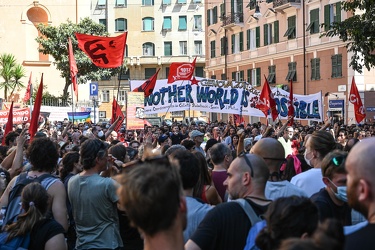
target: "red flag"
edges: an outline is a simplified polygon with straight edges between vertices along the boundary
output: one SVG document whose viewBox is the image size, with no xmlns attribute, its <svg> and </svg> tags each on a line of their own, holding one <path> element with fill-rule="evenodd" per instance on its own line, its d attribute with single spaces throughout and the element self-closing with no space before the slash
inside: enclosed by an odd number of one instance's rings
<svg viewBox="0 0 375 250">
<path fill-rule="evenodd" d="M 241 115 L 235 114 L 233 114 L 234 123 L 237 125 L 238 125 L 245 122 L 244 119 L 245 118 Z"/>
<path fill-rule="evenodd" d="M 352 82 L 349 98 L 349 101 L 354 105 L 355 118 L 358 124 L 359 123 L 366 117 L 365 110 L 364 105 L 363 107 L 362 101 L 357 88 L 354 77 L 353 75 Z"/>
<path fill-rule="evenodd" d="M 147 97 L 151 95 L 155 87 L 156 82 L 158 73 L 159 73 L 160 69 L 160 67 L 155 74 L 150 78 L 143 83 L 142 85 L 137 88 L 136 88 L 131 92 L 144 92 L 144 97 Z"/>
<path fill-rule="evenodd" d="M 43 89 L 43 73 L 41 79 L 41 80 L 36 97 L 32 113 L 32 117 L 30 123 L 29 132 L 30 136 L 30 140 L 31 142 L 34 136 L 37 131 L 38 127 L 38 123 L 40 114 L 40 110 L 42 101 Z"/>
<path fill-rule="evenodd" d="M 76 97 L 77 102 L 78 100 L 78 90 L 77 79 L 77 75 L 78 71 L 75 58 L 74 57 L 72 45 L 70 36 L 68 39 L 68 43 L 69 61 L 69 65 L 70 69 L 71 81 L 73 85 L 73 89 L 75 93 Z"/>
<path fill-rule="evenodd" d="M 294 111 L 293 96 L 293 82 L 294 81 L 290 80 L 290 94 L 288 104 L 288 120 L 289 118 L 289 117 L 293 117 L 289 122 L 288 126 L 292 126 L 294 121 L 294 115 L 295 109 Z"/>
<path fill-rule="evenodd" d="M 30 72 L 30 75 L 27 88 L 25 95 L 23 99 L 23 103 L 24 101 L 25 103 L 30 99 L 31 95 L 32 84 L 31 82 L 32 76 L 32 72 Z"/>
<path fill-rule="evenodd" d="M 172 63 L 170 67 L 170 71 L 168 77 L 168 82 L 166 83 L 172 83 L 179 80 L 190 80 L 192 77 L 194 72 L 196 60 L 196 58 L 195 58 L 192 63 Z"/>
<path fill-rule="evenodd" d="M 127 32 L 124 32 L 123 34 L 116 37 L 102 37 L 83 34 L 75 33 L 78 43 L 79 48 L 86 53 L 94 64 L 98 67 L 103 68 L 114 68 L 122 66 L 125 50 L 127 36 Z"/>
<path fill-rule="evenodd" d="M 198 82 L 201 82 L 199 81 L 194 77 L 193 78 L 191 81 L 191 85 L 198 85 Z"/>
<path fill-rule="evenodd" d="M 271 109 L 271 113 L 273 121 L 277 118 L 278 115 L 276 107 L 276 102 L 275 102 L 273 94 L 269 86 L 266 76 L 265 77 L 265 82 L 262 89 L 259 99 L 258 103 L 256 104 L 256 108 L 257 108 L 262 111 L 265 115 L 267 118 L 269 109 Z"/>
<path fill-rule="evenodd" d="M 121 109 L 114 96 L 112 106 L 112 111 L 111 124 L 113 124 L 120 115 L 121 119 L 120 121 L 114 129 L 115 132 L 119 131 L 121 127 L 125 117 L 124 116 L 123 111 L 122 113 Z"/>
<path fill-rule="evenodd" d="M 8 118 L 3 136 L 2 144 L 3 146 L 6 145 L 5 142 L 5 138 L 7 134 L 13 130 L 13 103 L 12 101 L 11 106 L 9 110 Z"/>
</svg>

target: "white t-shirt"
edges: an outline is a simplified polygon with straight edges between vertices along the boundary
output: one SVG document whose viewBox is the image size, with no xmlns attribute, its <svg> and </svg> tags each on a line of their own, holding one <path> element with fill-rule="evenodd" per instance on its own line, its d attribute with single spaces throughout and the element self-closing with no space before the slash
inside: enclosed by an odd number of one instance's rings
<svg viewBox="0 0 375 250">
<path fill-rule="evenodd" d="M 320 191 L 320 189 L 325 187 L 325 185 L 322 180 L 322 173 L 320 168 L 313 168 L 309 170 L 301 173 L 295 176 L 291 179 L 291 183 L 302 189 L 306 193 L 308 197 L 310 197 L 314 194 Z"/>
<path fill-rule="evenodd" d="M 290 140 L 286 141 L 283 137 L 279 137 L 278 140 L 282 145 L 284 149 L 285 153 L 285 159 L 290 153 L 291 155 L 293 151 L 292 150 L 292 141 Z"/>
</svg>

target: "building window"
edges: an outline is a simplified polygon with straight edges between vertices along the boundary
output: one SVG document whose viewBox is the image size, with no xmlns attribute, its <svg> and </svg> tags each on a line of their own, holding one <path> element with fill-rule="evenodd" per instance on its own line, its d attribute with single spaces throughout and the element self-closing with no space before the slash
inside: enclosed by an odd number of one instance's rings
<svg viewBox="0 0 375 250">
<path fill-rule="evenodd" d="M 127 30 L 127 20 L 124 18 L 119 18 L 115 20 L 115 31 L 118 32 L 122 32 Z"/>
<path fill-rule="evenodd" d="M 164 55 L 167 56 L 172 56 L 172 43 L 171 41 L 169 42 L 164 42 Z"/>
<path fill-rule="evenodd" d="M 181 41 L 179 42 L 180 50 L 180 55 L 187 55 L 187 41 Z"/>
<path fill-rule="evenodd" d="M 310 31 L 310 35 L 311 34 L 319 33 L 319 10 L 318 8 L 310 11 L 310 23 L 307 28 L 306 31 Z"/>
<path fill-rule="evenodd" d="M 232 34 L 231 38 L 232 42 L 231 46 L 232 50 L 232 54 L 238 53 L 242 51 L 243 51 L 243 32 L 239 32 L 241 33 L 233 34 Z"/>
<path fill-rule="evenodd" d="M 98 0 L 97 4 L 98 8 L 105 8 L 106 4 L 106 0 Z"/>
<path fill-rule="evenodd" d="M 193 29 L 196 30 L 202 30 L 202 16 L 200 15 L 194 15 L 194 24 Z"/>
<path fill-rule="evenodd" d="M 155 53 L 154 49 L 155 47 L 153 46 L 156 46 L 152 43 L 151 43 L 147 42 L 149 43 L 144 43 L 143 46 L 143 55 L 146 56 L 154 56 L 154 51 Z"/>
<path fill-rule="evenodd" d="M 274 43 L 278 43 L 279 41 L 279 21 L 275 21 L 274 24 Z"/>
<path fill-rule="evenodd" d="M 221 44 L 221 55 L 225 55 L 226 53 L 226 47 L 227 49 L 226 43 L 227 39 L 226 37 L 222 37 L 220 40 Z"/>
<path fill-rule="evenodd" d="M 324 8 L 324 27 L 325 31 L 328 31 L 333 22 L 341 22 L 341 2 L 338 2 L 334 4 L 325 5 Z"/>
<path fill-rule="evenodd" d="M 196 67 L 195 70 L 195 76 L 200 77 L 204 77 L 204 72 L 203 67 Z"/>
<path fill-rule="evenodd" d="M 340 54 L 336 54 L 331 57 L 332 63 L 332 73 L 331 77 L 334 78 L 342 77 L 342 55 Z"/>
<path fill-rule="evenodd" d="M 107 19 L 99 19 L 99 24 L 101 24 L 105 26 L 105 30 L 107 31 Z"/>
<path fill-rule="evenodd" d="M 288 39 L 291 39 L 296 38 L 296 16 L 290 16 L 292 17 L 288 17 L 288 28 L 284 35 L 284 37 L 288 37 Z"/>
<path fill-rule="evenodd" d="M 288 73 L 286 77 L 286 80 L 291 81 L 289 80 L 297 81 L 296 70 L 296 62 L 292 62 L 288 63 Z"/>
<path fill-rule="evenodd" d="M 154 18 L 150 17 L 147 17 L 142 19 L 143 27 L 143 31 L 154 31 Z"/>
<path fill-rule="evenodd" d="M 244 71 L 242 70 L 243 71 L 232 72 L 232 80 L 237 82 L 245 80 L 244 79 Z"/>
<path fill-rule="evenodd" d="M 110 100 L 110 96 L 109 98 L 110 94 L 110 91 L 108 90 L 102 90 L 102 102 L 109 102 Z"/>
<path fill-rule="evenodd" d="M 172 111 L 171 114 L 172 117 L 184 117 L 185 113 L 185 111 Z"/>
<path fill-rule="evenodd" d="M 273 29 L 271 28 L 273 28 L 271 23 L 267 23 L 269 24 L 264 24 L 264 46 L 266 46 L 273 43 L 273 32 L 272 34 Z"/>
<path fill-rule="evenodd" d="M 142 0 L 142 5 L 145 6 L 153 6 L 154 4 L 154 0 Z"/>
<path fill-rule="evenodd" d="M 249 50 L 253 50 L 259 47 L 260 47 L 260 27 L 256 27 L 255 29 L 248 29 L 247 32 L 247 49 Z"/>
<path fill-rule="evenodd" d="M 122 75 L 120 71 L 120 74 L 118 76 L 118 80 L 128 80 L 130 77 L 130 71 L 129 68 L 126 72 L 122 72 Z"/>
<path fill-rule="evenodd" d="M 162 5 L 170 5 L 171 4 L 171 0 L 163 0 L 162 3 Z"/>
<path fill-rule="evenodd" d="M 156 68 L 145 68 L 145 79 L 148 79 L 152 77 L 156 72 Z"/>
<path fill-rule="evenodd" d="M 116 7 L 126 7 L 127 5 L 127 4 L 126 0 L 116 0 Z"/>
<path fill-rule="evenodd" d="M 120 102 L 125 102 L 126 100 L 126 90 L 121 90 L 119 91 L 118 100 Z"/>
<path fill-rule="evenodd" d="M 180 31 L 187 30 L 187 17 L 185 16 L 179 16 L 179 25 L 178 30 Z"/>
<path fill-rule="evenodd" d="M 227 77 L 225 73 L 221 74 L 221 80 L 227 80 Z"/>
<path fill-rule="evenodd" d="M 165 69 L 166 74 L 165 78 L 168 79 L 170 69 L 171 68 L 167 67 Z"/>
<path fill-rule="evenodd" d="M 276 65 L 272 65 L 268 67 L 269 73 L 268 78 L 267 76 L 267 81 L 270 83 L 274 83 L 272 84 L 276 83 Z"/>
<path fill-rule="evenodd" d="M 163 30 L 171 30 L 172 28 L 172 23 L 171 16 L 166 16 L 165 18 L 164 16 L 163 25 Z"/>
<path fill-rule="evenodd" d="M 320 58 L 314 58 L 312 59 L 311 60 L 311 80 L 320 80 Z"/>
<path fill-rule="evenodd" d="M 207 26 L 209 26 L 213 24 L 216 24 L 217 22 L 217 6 L 213 7 L 215 8 L 209 9 L 207 11 Z"/>
<path fill-rule="evenodd" d="M 211 75 L 210 79 L 216 79 L 216 75 Z"/>
<path fill-rule="evenodd" d="M 180 4 L 186 4 L 187 2 L 187 0 L 177 0 L 177 3 Z"/>
<path fill-rule="evenodd" d="M 195 54 L 196 55 L 200 55 L 204 54 L 201 52 L 203 51 L 202 48 L 202 41 L 194 41 L 194 46 L 195 52 L 194 50 Z"/>
<path fill-rule="evenodd" d="M 247 82 L 251 85 L 257 87 L 257 86 L 261 86 L 261 68 L 256 68 L 254 69 L 248 69 L 247 72 Z"/>
<path fill-rule="evenodd" d="M 211 41 L 210 44 L 211 58 L 215 58 L 216 57 L 215 53 L 215 49 L 216 43 L 215 41 Z"/>
</svg>

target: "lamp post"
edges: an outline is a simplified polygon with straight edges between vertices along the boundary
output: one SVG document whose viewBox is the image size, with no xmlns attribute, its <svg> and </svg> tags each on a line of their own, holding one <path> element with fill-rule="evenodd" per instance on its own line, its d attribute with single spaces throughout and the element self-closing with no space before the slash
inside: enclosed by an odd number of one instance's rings
<svg viewBox="0 0 375 250">
<path fill-rule="evenodd" d="M 307 95 L 307 90 L 306 73 L 306 66 L 307 68 L 306 61 L 306 30 L 305 25 L 306 27 L 305 12 L 305 0 L 302 0 L 302 6 L 303 24 L 303 72 L 304 90 L 304 95 Z"/>
</svg>

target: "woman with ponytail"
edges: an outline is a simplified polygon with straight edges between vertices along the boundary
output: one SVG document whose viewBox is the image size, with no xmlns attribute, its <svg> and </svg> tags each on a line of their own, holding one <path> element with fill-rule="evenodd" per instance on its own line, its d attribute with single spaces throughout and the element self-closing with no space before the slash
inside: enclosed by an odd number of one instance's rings
<svg viewBox="0 0 375 250">
<path fill-rule="evenodd" d="M 21 195 L 22 207 L 25 212 L 19 215 L 16 222 L 5 227 L 5 231 L 8 233 L 7 242 L 8 242 L 17 237 L 25 237 L 30 233 L 30 241 L 28 249 L 31 250 L 41 249 L 50 250 L 65 250 L 66 246 L 63 227 L 53 219 L 46 219 L 45 216 L 48 210 L 50 200 L 50 196 L 40 183 L 34 182 L 24 187 Z"/>
</svg>

